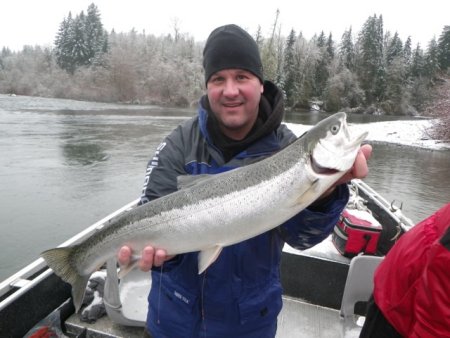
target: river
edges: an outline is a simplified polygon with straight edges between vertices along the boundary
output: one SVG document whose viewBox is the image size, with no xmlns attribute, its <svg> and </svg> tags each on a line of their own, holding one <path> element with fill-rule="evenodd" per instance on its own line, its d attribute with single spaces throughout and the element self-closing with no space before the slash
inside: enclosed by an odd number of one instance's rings
<svg viewBox="0 0 450 338">
<path fill-rule="evenodd" d="M 194 110 L 176 109 L 165 109 L 149 106 L 130 106 L 63 100 L 0 95 L 0 244 L 2 254 L 0 260 L 0 282 L 38 257 L 41 251 L 58 245 L 88 226 L 139 196 L 142 187 L 146 165 L 161 139 L 177 125 L 194 114 Z M 405 214 L 416 222 L 450 200 L 450 152 L 422 150 L 391 145 L 374 145 L 374 155 L 370 162 L 371 174 L 365 181 L 389 199 L 403 202 Z M 323 116 L 304 114 L 287 114 L 287 122 L 313 124 Z M 366 118 L 356 117 L 359 123 L 372 122 Z"/>
</svg>

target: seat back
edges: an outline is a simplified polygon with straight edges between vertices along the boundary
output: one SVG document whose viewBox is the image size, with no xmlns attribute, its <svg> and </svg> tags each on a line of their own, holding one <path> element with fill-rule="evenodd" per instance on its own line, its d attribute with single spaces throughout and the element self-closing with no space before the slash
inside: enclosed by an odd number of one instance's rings
<svg viewBox="0 0 450 338">
<path fill-rule="evenodd" d="M 356 302 L 368 301 L 373 290 L 374 285 L 373 282 L 374 273 L 377 267 L 383 259 L 384 257 L 360 255 L 352 258 L 350 264 L 345 286 L 340 311 L 340 315 L 342 322 L 343 332 L 342 336 L 346 338 L 353 337 L 358 337 L 361 326 L 356 323 L 354 312 Z"/>
</svg>

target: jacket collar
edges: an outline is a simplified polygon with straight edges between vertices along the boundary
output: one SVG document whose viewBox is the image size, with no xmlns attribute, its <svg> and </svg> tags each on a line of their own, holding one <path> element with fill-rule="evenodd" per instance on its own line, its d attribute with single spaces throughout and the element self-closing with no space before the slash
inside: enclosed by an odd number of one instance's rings
<svg viewBox="0 0 450 338">
<path fill-rule="evenodd" d="M 279 149 L 279 147 L 275 132 L 281 123 L 284 115 L 284 103 L 282 93 L 275 84 L 269 81 L 264 81 L 264 91 L 259 108 L 259 119 L 263 121 L 261 126 L 255 131 L 250 134 L 247 138 L 243 140 L 243 145 L 236 144 L 237 156 L 251 156 L 251 154 L 261 154 L 261 151 L 266 151 L 271 153 Z M 210 117 L 211 112 L 209 107 L 209 103 L 206 94 L 200 101 L 198 114 L 200 129 L 208 144 L 216 148 L 214 140 L 214 132 L 218 132 L 211 129 L 218 129 L 207 126 L 214 121 Z"/>
</svg>

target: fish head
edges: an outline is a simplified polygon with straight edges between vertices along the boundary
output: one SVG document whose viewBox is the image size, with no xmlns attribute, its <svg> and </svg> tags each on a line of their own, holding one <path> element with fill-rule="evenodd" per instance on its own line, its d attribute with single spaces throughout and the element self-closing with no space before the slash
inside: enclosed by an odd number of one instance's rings
<svg viewBox="0 0 450 338">
<path fill-rule="evenodd" d="M 352 167 L 361 144 L 367 136 L 369 132 L 364 132 L 358 135 L 351 135 L 346 119 L 346 114 L 343 112 L 339 112 L 321 121 L 307 133 L 311 165 L 314 172 L 322 174 L 345 173 Z"/>
</svg>

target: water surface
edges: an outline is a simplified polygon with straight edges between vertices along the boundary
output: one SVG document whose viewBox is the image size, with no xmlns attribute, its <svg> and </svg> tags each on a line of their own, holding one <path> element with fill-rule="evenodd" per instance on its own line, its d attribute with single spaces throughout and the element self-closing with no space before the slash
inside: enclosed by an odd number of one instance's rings
<svg viewBox="0 0 450 338">
<path fill-rule="evenodd" d="M 41 251 L 58 245 L 88 226 L 129 202 L 139 197 L 143 183 L 146 165 L 162 138 L 177 125 L 194 114 L 193 110 L 171 109 L 148 106 L 126 106 L 98 103 L 24 97 L 10 97 L 0 94 L 0 225 L 2 254 L 0 258 L 0 281 L 37 258 Z M 371 173 L 366 181 L 390 201 L 402 202 L 405 213 L 416 222 L 420 220 L 450 200 L 450 151 L 430 151 L 392 145 L 374 145 L 374 155 L 370 162 Z M 288 122 L 313 124 L 325 116 L 298 113 L 293 117 L 287 116 Z M 370 117 L 364 117 L 360 123 L 370 122 Z"/>
</svg>

